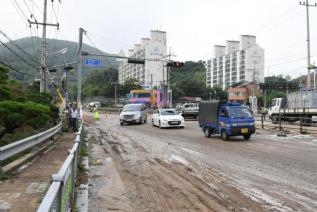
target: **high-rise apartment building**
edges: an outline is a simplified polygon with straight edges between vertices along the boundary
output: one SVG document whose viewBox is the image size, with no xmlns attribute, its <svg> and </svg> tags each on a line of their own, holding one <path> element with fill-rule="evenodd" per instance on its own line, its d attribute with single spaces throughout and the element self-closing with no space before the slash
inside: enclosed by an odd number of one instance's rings
<svg viewBox="0 0 317 212">
<path fill-rule="evenodd" d="M 214 45 L 214 57 L 206 62 L 206 87 L 220 87 L 224 90 L 231 86 L 233 84 L 242 81 L 248 81 L 250 82 L 255 81 L 260 82 L 264 82 L 264 49 L 258 46 L 256 42 L 256 37 L 249 35 L 240 35 L 240 41 L 226 41 L 226 46 L 218 45 Z"/>
<path fill-rule="evenodd" d="M 166 32 L 157 30 L 152 30 L 150 33 L 150 38 L 142 38 L 140 44 L 135 44 L 133 49 L 128 49 L 128 57 L 135 58 L 146 59 L 144 64 L 134 64 L 128 63 L 126 59 L 120 59 L 119 70 L 119 83 L 123 84 L 127 79 L 132 78 L 138 79 L 141 83 L 145 85 L 158 86 L 162 84 L 163 80 L 166 80 L 166 66 L 165 68 L 167 51 L 166 42 Z"/>
</svg>

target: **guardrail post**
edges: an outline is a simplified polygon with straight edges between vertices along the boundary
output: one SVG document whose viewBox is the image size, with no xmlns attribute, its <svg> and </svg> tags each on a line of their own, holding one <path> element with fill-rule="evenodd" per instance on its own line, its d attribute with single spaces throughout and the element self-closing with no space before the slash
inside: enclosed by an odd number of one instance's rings
<svg viewBox="0 0 317 212">
<path fill-rule="evenodd" d="M 279 130 L 281 131 L 282 130 L 281 121 L 281 113 L 279 113 Z"/>
<path fill-rule="evenodd" d="M 56 209 L 57 212 L 61 212 L 62 210 L 62 202 L 63 188 L 64 182 L 62 178 L 63 177 L 58 176 L 57 174 L 53 174 L 52 177 L 52 182 L 61 182 L 61 185 L 57 195 L 56 204 L 57 202 Z"/>
<path fill-rule="evenodd" d="M 2 161 L 0 159 L 0 177 L 4 176 L 3 175 L 2 164 L 1 165 Z M 1 155 L 1 151 L 0 153 Z"/>
<path fill-rule="evenodd" d="M 76 174 L 77 176 L 76 172 L 77 168 L 76 170 L 77 163 L 76 165 L 76 157 L 77 153 L 75 151 L 74 156 L 72 163 L 72 178 L 71 193 L 71 199 L 73 200 L 75 196 L 75 184 Z"/>
<path fill-rule="evenodd" d="M 264 115 L 262 113 L 261 120 L 261 126 L 263 130 L 264 128 Z"/>
<path fill-rule="evenodd" d="M 62 191 L 63 193 L 62 187 L 63 186 L 61 186 L 58 193 L 57 198 L 57 212 L 61 212 L 62 206 L 62 193 L 63 195 Z"/>
<path fill-rule="evenodd" d="M 303 132 L 302 125 L 302 116 L 300 116 L 300 134 L 304 133 Z"/>
</svg>

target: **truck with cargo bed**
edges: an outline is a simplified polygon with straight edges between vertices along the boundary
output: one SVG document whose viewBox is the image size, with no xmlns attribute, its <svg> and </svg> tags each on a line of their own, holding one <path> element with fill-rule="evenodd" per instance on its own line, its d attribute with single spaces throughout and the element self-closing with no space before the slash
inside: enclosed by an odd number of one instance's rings
<svg viewBox="0 0 317 212">
<path fill-rule="evenodd" d="M 234 136 L 243 136 L 245 140 L 249 140 L 252 134 L 255 133 L 255 122 L 252 113 L 248 107 L 244 106 L 239 103 L 235 102 L 209 101 L 202 101 L 199 105 L 199 125 L 203 131 L 205 136 L 208 137 L 212 135 L 221 135 L 223 140 L 228 140 L 229 137 Z"/>
<path fill-rule="evenodd" d="M 280 121 L 284 121 L 293 122 L 301 121 L 305 124 L 310 124 L 317 121 L 317 91 L 301 91 L 299 92 L 295 92 L 288 94 L 286 98 L 277 98 L 273 99 L 268 111 L 269 118 L 271 119 L 272 123 L 276 124 Z"/>
</svg>

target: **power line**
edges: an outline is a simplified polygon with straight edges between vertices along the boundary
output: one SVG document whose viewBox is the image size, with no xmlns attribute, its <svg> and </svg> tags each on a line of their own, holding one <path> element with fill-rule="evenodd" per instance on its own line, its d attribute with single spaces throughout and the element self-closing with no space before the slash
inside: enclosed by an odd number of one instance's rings
<svg viewBox="0 0 317 212">
<path fill-rule="evenodd" d="M 263 29 L 264 29 L 271 25 L 274 25 L 274 22 L 276 22 L 284 16 L 288 14 L 289 11 L 293 11 L 293 9 L 297 8 L 297 5 L 295 4 L 293 5 L 282 12 L 280 13 L 275 16 L 274 16 L 267 21 L 263 23 L 258 27 L 254 30 L 252 30 L 256 33 L 262 30 Z"/>
<path fill-rule="evenodd" d="M 19 4 L 16 0 L 14 0 L 15 3 L 17 7 L 25 19 L 28 20 L 27 16 L 26 15 Z"/>
<path fill-rule="evenodd" d="M 5 33 L 0 30 L 0 33 L 9 40 L 9 42 L 21 51 L 27 56 L 34 62 L 39 65 L 41 64 L 32 57 L 34 56 L 32 56 L 27 52 L 24 50 L 18 45 L 8 37 Z"/>
<path fill-rule="evenodd" d="M 11 3 L 16 11 L 17 11 L 17 13 L 23 22 L 25 22 L 25 18 L 27 21 L 27 18 L 22 16 L 24 15 L 22 14 L 21 13 L 18 8 L 14 3 L 14 2 L 11 1 Z"/>
<path fill-rule="evenodd" d="M 84 34 L 88 39 L 96 50 L 100 52 L 98 53 L 104 54 L 102 51 L 97 48 L 95 44 L 92 40 L 88 35 L 87 32 L 88 34 L 87 30 Z M 105 58 L 111 65 L 115 67 L 115 65 L 109 60 L 111 59 Z"/>
<path fill-rule="evenodd" d="M 29 65 L 29 66 L 35 68 L 33 67 L 37 68 L 37 67 L 30 63 L 14 51 L 4 43 L 0 40 L 0 43 L 11 52 L 19 58 L 24 62 Z"/>
<path fill-rule="evenodd" d="M 32 6 L 32 9 L 34 5 L 38 11 L 42 14 L 43 14 L 43 10 L 32 0 L 28 0 L 31 2 Z"/>
<path fill-rule="evenodd" d="M 6 67 L 7 67 L 11 70 L 16 72 L 22 75 L 26 75 L 32 77 L 33 77 L 31 74 L 25 73 L 22 72 L 17 70 L 11 66 L 0 60 L 0 64 L 1 64 Z"/>
</svg>

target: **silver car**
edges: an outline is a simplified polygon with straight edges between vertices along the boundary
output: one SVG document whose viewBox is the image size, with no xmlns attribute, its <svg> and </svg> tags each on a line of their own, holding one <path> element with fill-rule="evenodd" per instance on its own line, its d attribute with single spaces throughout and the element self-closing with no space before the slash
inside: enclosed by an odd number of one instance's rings
<svg viewBox="0 0 317 212">
<path fill-rule="evenodd" d="M 147 113 L 146 106 L 143 104 L 128 104 L 124 106 L 120 114 L 120 124 L 122 125 L 125 123 L 136 123 L 140 124 L 148 122 L 147 121 Z"/>
</svg>

